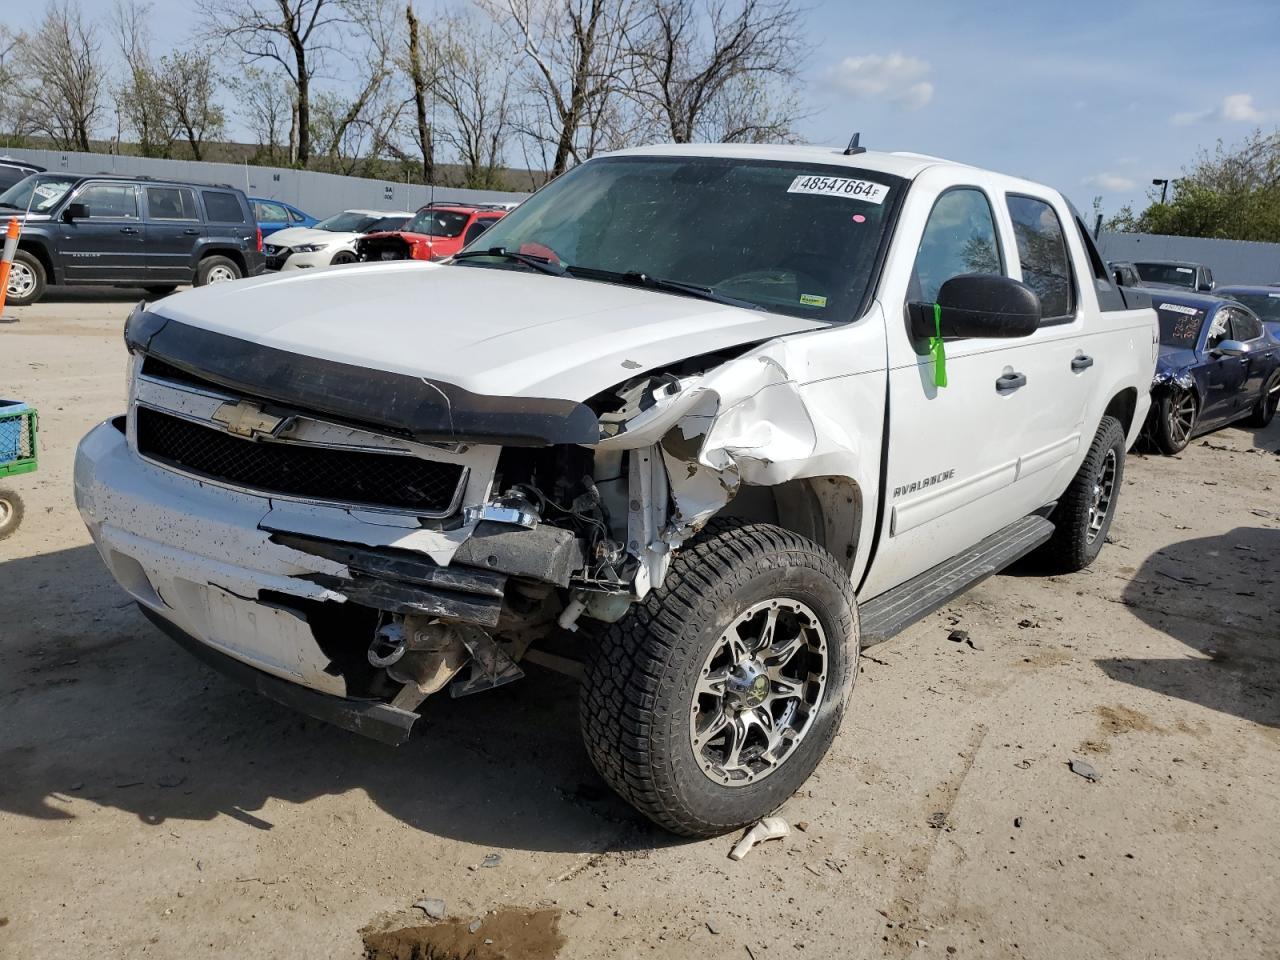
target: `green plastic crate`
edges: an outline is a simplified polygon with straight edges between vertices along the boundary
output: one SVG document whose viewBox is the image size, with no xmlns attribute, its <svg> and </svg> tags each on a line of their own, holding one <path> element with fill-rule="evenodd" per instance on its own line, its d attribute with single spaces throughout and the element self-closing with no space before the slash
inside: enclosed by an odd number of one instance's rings
<svg viewBox="0 0 1280 960">
<path fill-rule="evenodd" d="M 37 469 L 38 463 L 37 428 L 38 412 L 21 402 L 0 400 L 0 478 L 31 472 Z"/>
</svg>

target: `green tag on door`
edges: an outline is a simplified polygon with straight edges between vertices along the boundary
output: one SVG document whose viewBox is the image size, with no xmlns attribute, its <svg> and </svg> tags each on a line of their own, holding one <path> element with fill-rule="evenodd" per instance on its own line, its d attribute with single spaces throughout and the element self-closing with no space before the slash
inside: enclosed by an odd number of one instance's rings
<svg viewBox="0 0 1280 960">
<path fill-rule="evenodd" d="M 941 305 L 935 303 L 934 307 L 935 329 L 935 335 L 929 338 L 929 349 L 934 365 L 934 381 L 936 387 L 947 387 L 945 344 L 941 334 Z"/>
</svg>

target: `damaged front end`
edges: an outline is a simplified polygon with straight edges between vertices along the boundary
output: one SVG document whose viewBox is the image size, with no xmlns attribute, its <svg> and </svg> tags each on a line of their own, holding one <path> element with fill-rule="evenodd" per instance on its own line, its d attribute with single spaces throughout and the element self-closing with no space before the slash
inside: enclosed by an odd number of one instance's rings
<svg viewBox="0 0 1280 960">
<path fill-rule="evenodd" d="M 303 358 L 145 314 L 134 314 L 127 333 L 132 359 L 129 413 L 86 436 L 76 457 L 76 500 L 109 569 L 151 619 L 202 658 L 277 701 L 389 743 L 403 742 L 425 697 L 447 690 L 456 698 L 520 679 L 523 659 L 566 663 L 538 646 L 589 621 L 615 622 L 665 578 L 673 552 L 732 502 L 744 485 L 772 486 L 819 473 L 830 457 L 849 453 L 835 424 L 822 424 L 787 368 L 785 342 L 704 355 L 636 377 L 585 402 L 477 396 L 443 383 Z"/>
</svg>

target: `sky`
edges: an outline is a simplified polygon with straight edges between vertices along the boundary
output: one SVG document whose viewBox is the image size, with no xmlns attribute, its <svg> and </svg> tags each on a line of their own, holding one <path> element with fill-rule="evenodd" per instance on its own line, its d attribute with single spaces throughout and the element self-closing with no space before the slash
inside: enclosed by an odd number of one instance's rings
<svg viewBox="0 0 1280 960">
<path fill-rule="evenodd" d="M 867 148 L 932 154 L 1051 184 L 1066 194 L 1087 217 L 1097 195 L 1107 216 L 1129 202 L 1142 209 L 1153 178 L 1177 178 L 1201 148 L 1238 141 L 1258 126 L 1274 130 L 1280 119 L 1280 0 L 1110 0 L 1024 0 L 1020 4 L 977 0 L 799 0 L 807 9 L 807 54 L 799 67 L 804 116 L 797 128 L 807 142 L 844 146 L 856 130 Z M 195 18 L 193 0 L 159 0 L 153 26 L 160 49 L 182 42 Z M 106 19 L 112 0 L 82 0 L 87 13 Z M 440 8 L 442 0 L 418 0 L 420 12 Z"/>
</svg>

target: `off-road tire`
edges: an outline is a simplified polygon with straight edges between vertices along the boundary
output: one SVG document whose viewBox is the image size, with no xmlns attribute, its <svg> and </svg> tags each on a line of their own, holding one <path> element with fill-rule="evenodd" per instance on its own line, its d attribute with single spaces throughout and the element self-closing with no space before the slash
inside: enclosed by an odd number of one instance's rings
<svg viewBox="0 0 1280 960">
<path fill-rule="evenodd" d="M 218 255 L 212 255 L 204 258 L 200 261 L 196 271 L 195 286 L 202 286 L 211 283 L 210 276 L 222 270 L 229 270 L 232 275 L 231 279 L 240 279 L 243 275 L 239 265 L 229 258 Z"/>
<path fill-rule="evenodd" d="M 31 287 L 21 295 L 13 294 L 6 291 L 5 304 L 13 306 L 24 306 L 32 304 L 40 300 L 47 286 L 47 276 L 44 266 L 38 258 L 28 251 L 20 249 L 16 251 L 11 270 L 21 266 L 30 271 L 34 282 Z M 9 282 L 13 282 L 12 273 Z"/>
<path fill-rule="evenodd" d="M 24 516 L 24 503 L 15 491 L 5 488 L 0 488 L 0 540 L 5 539 L 16 531 Z"/>
<path fill-rule="evenodd" d="M 350 251 L 342 250 L 334 254 L 330 261 L 330 265 L 340 265 L 354 263 L 358 261 L 357 255 Z"/>
<path fill-rule="evenodd" d="M 1192 439 L 1199 416 L 1199 404 L 1192 392 L 1179 388 L 1164 392 L 1155 402 L 1155 419 L 1152 431 L 1152 435 L 1159 450 L 1166 455 L 1174 455 L 1183 451 Z M 1191 425 L 1187 430 L 1185 436 L 1179 436 L 1172 426 L 1170 420 L 1174 404 L 1189 396 L 1194 406 Z"/>
<path fill-rule="evenodd" d="M 587 751 L 598 772 L 620 796 L 662 828 L 687 836 L 713 836 L 740 828 L 775 810 L 805 782 L 827 751 L 838 728 L 857 673 L 859 645 L 856 605 L 849 577 L 830 554 L 802 536 L 768 524 L 714 520 L 701 535 L 677 553 L 664 582 L 606 630 L 588 658 L 579 701 L 580 724 Z M 704 774 L 689 737 L 689 718 L 701 666 L 727 625 L 753 604 L 782 596 L 808 605 L 820 622 L 827 641 L 826 686 L 810 727 L 772 773 L 753 783 L 726 786 Z"/>
<path fill-rule="evenodd" d="M 1039 557 L 1057 572 L 1075 572 L 1090 566 L 1105 542 L 1115 512 L 1123 482 L 1126 436 L 1121 424 L 1114 417 L 1104 416 L 1083 463 L 1050 517 L 1055 526 L 1054 534 L 1039 550 Z M 1114 474 L 1111 480 L 1112 490 L 1107 502 L 1100 529 L 1091 531 L 1095 490 L 1109 453 L 1114 455 Z"/>
<path fill-rule="evenodd" d="M 1280 370 L 1276 370 L 1265 385 L 1261 396 L 1246 422 L 1248 426 L 1256 428 L 1264 428 L 1268 426 L 1274 417 L 1280 404 Z"/>
</svg>

